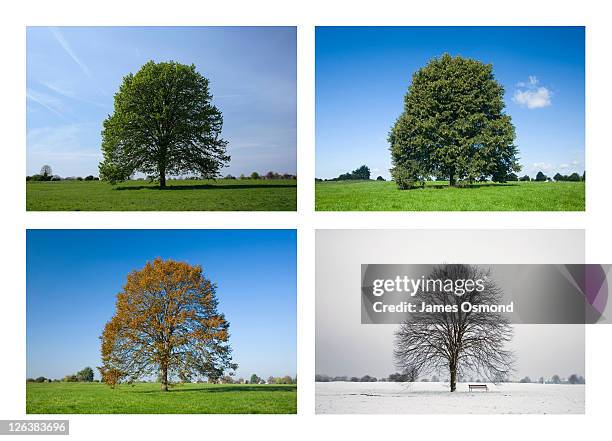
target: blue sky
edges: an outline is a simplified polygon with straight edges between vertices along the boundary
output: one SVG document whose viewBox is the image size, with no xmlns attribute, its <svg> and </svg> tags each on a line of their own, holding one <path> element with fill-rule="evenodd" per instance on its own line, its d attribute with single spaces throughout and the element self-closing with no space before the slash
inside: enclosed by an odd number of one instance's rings
<svg viewBox="0 0 612 441">
<path fill-rule="evenodd" d="M 84 176 L 98 173 L 98 164 L 102 157 L 100 147 L 102 122 L 113 109 L 113 97 L 125 75 L 135 72 L 150 59 L 157 62 L 172 60 L 186 64 L 195 64 L 198 71 L 210 80 L 213 102 L 223 112 L 224 122 L 222 137 L 229 141 L 228 150 L 232 157 L 229 167 L 222 170 L 223 175 L 273 171 L 295 174 L 296 170 L 296 33 L 294 27 L 159 27 L 64 27 L 60 28 L 28 27 L 27 32 L 27 175 L 38 173 L 42 165 L 50 164 L 55 174 L 63 176 Z"/>
<path fill-rule="evenodd" d="M 366 163 L 376 178 L 377 174 L 389 179 L 390 155 L 386 139 L 390 129 L 403 110 L 403 98 L 411 82 L 412 74 L 433 58 L 445 53 L 473 58 L 493 65 L 495 77 L 505 88 L 506 112 L 511 116 L 516 129 L 522 173 L 534 176 L 539 169 L 551 176 L 558 172 L 569 174 L 575 171 L 582 173 L 584 169 L 584 91 L 585 85 L 584 62 L 584 28 L 519 27 L 316 27 L 316 176 L 322 178 L 332 178 Z"/>
<path fill-rule="evenodd" d="M 240 365 L 236 376 L 246 378 L 255 373 L 262 377 L 296 375 L 296 230 L 27 230 L 27 377 L 43 377 L 60 378 L 88 366 L 100 366 L 100 336 L 104 325 L 113 316 L 116 295 L 121 290 L 129 272 L 143 267 L 146 262 L 157 257 L 174 259 L 202 265 L 205 275 L 218 285 L 219 310 L 225 314 L 230 323 L 230 341 L 234 351 L 234 361 Z"/>
</svg>

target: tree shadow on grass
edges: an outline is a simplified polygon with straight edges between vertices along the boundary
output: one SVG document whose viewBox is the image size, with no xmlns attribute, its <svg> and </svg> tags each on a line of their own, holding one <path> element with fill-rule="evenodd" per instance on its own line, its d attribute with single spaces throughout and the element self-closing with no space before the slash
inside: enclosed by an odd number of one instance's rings
<svg viewBox="0 0 612 441">
<path fill-rule="evenodd" d="M 167 392 L 163 392 L 159 390 L 134 391 L 137 393 L 147 394 L 156 393 L 172 393 L 189 392 L 212 393 L 253 392 L 295 392 L 298 386 L 294 385 L 280 386 L 269 385 L 255 386 L 229 385 L 231 386 L 207 387 L 180 387 L 172 388 Z"/>
<path fill-rule="evenodd" d="M 423 189 L 446 189 L 450 188 L 463 189 L 477 189 L 485 187 L 495 188 L 498 187 L 509 187 L 520 186 L 516 183 L 475 183 L 473 184 L 469 184 L 452 187 L 447 184 L 443 185 L 444 184 L 436 184 L 426 185 Z"/>
<path fill-rule="evenodd" d="M 122 191 L 129 190 L 145 190 L 143 189 L 154 190 L 170 191 L 181 190 L 202 190 L 213 189 L 228 190 L 251 189 L 258 188 L 256 189 L 275 188 L 296 188 L 296 185 L 286 184 L 265 184 L 261 185 L 251 184 L 238 185 L 210 184 L 196 184 L 192 185 L 168 186 L 164 188 L 160 188 L 159 186 L 153 186 L 141 185 L 135 186 L 115 187 L 114 190 Z"/>
</svg>

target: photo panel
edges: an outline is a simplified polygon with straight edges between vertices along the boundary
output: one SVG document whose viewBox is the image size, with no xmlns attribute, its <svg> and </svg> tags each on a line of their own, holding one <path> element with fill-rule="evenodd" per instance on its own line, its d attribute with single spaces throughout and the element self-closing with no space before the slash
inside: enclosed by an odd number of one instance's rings
<svg viewBox="0 0 612 441">
<path fill-rule="evenodd" d="M 297 204 L 297 72 L 296 27 L 198 27 L 176 26 L 152 27 L 27 27 L 27 100 L 27 162 L 26 207 L 31 211 L 295 211 Z"/>
<path fill-rule="evenodd" d="M 316 211 L 585 211 L 585 27 L 445 26 L 382 27 L 378 26 L 318 26 L 316 30 Z"/>
<path fill-rule="evenodd" d="M 584 230 L 316 230 L 316 414 L 581 414 L 585 412 L 585 323 L 606 322 L 607 311 L 586 293 L 596 292 L 604 306 L 608 295 L 606 278 L 611 268 L 584 265 Z M 586 312 L 592 306 L 599 309 L 599 316 L 594 322 Z"/>
<path fill-rule="evenodd" d="M 296 317 L 296 230 L 39 230 L 27 230 L 26 414 L 297 414 Z"/>
</svg>

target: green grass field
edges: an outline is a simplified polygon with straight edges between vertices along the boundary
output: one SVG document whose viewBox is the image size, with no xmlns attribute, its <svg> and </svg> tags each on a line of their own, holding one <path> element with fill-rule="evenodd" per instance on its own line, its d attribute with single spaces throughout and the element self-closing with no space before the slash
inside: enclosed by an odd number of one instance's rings
<svg viewBox="0 0 612 441">
<path fill-rule="evenodd" d="M 115 390 L 102 383 L 26 383 L 26 413 L 31 414 L 154 414 L 249 413 L 292 414 L 297 413 L 297 385 L 186 384 L 173 387 L 169 392 L 161 392 L 159 383 L 141 383 L 133 385 L 120 385 Z"/>
<path fill-rule="evenodd" d="M 131 181 L 113 186 L 107 182 L 93 181 L 26 182 L 26 207 L 28 211 L 255 211 L 295 211 L 297 207 L 297 180 L 242 180 L 171 180 L 167 182 L 168 187 L 162 190 L 154 183 L 143 181 Z"/>
<path fill-rule="evenodd" d="M 424 189 L 398 190 L 394 182 L 370 181 L 340 181 L 336 182 L 316 182 L 316 210 L 321 211 L 585 211 L 585 182 L 515 182 L 503 184 L 485 183 L 462 188 L 456 187 L 448 187 L 448 183 L 440 182 L 428 182 Z"/>
</svg>

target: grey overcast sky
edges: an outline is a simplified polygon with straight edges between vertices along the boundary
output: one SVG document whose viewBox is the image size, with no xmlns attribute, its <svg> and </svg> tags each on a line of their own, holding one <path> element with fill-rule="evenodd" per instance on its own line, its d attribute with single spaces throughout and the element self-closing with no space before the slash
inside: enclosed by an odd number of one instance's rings
<svg viewBox="0 0 612 441">
<path fill-rule="evenodd" d="M 316 374 L 359 376 L 368 375 L 384 377 L 395 371 L 392 358 L 393 334 L 398 325 L 361 325 L 360 320 L 360 264 L 365 263 L 431 263 L 454 262 L 471 263 L 584 263 L 584 230 L 464 230 L 460 231 L 428 230 L 317 230 L 316 242 Z M 517 356 L 516 378 L 527 376 L 537 379 L 541 376 L 548 378 L 555 374 L 566 377 L 573 373 L 585 375 L 585 325 L 516 325 L 512 346 Z"/>
</svg>

